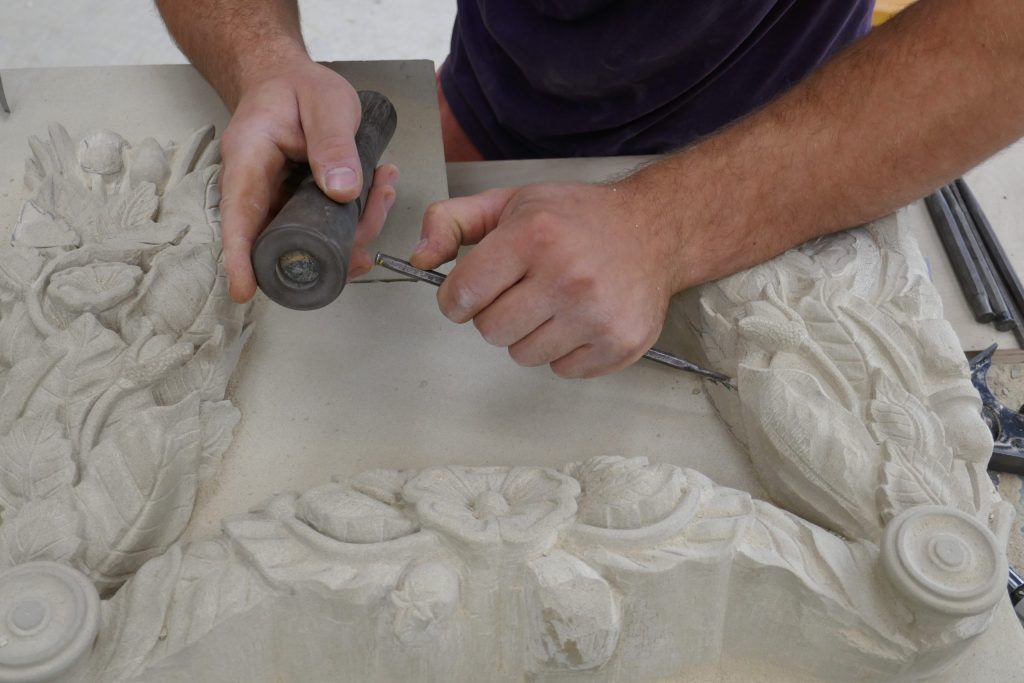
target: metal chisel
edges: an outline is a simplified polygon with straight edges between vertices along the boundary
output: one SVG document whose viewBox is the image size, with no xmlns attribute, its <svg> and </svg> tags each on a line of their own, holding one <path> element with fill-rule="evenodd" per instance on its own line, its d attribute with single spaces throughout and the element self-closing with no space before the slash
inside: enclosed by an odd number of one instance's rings
<svg viewBox="0 0 1024 683">
<path fill-rule="evenodd" d="M 682 358 L 655 348 L 651 348 L 644 354 L 644 358 L 687 372 L 699 375 L 731 390 L 737 390 L 731 378 L 726 375 L 702 367 Z M 416 280 L 438 286 L 444 282 L 446 275 L 438 272 L 420 269 L 403 260 L 377 252 L 375 260 L 376 264 L 392 271 L 406 275 Z"/>
</svg>

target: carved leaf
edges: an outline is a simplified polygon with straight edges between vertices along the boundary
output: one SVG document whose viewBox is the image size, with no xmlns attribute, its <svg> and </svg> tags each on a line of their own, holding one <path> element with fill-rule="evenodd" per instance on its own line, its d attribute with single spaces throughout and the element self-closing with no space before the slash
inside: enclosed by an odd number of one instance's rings
<svg viewBox="0 0 1024 683">
<path fill-rule="evenodd" d="M 0 504 L 10 511 L 30 500 L 45 498 L 55 493 L 60 487 L 70 485 L 74 477 L 75 470 L 70 442 L 63 437 L 57 424 L 51 421 L 37 418 L 25 418 L 16 422 L 10 433 L 0 439 Z"/>
<path fill-rule="evenodd" d="M 22 405 L 23 409 L 14 402 L 7 404 L 8 393 L 0 397 L 0 414 L 8 415 L 8 410 L 17 411 L 15 417 L 23 412 L 57 417 L 63 423 L 67 437 L 75 444 L 87 414 L 97 399 L 119 376 L 126 346 L 117 334 L 105 328 L 91 314 L 84 314 L 65 330 L 47 340 L 44 345 L 44 353 L 54 364 L 45 367 L 45 374 L 40 376 L 32 358 L 19 363 L 12 368 L 7 388 L 13 391 L 19 387 L 27 387 L 30 394 Z"/>
<path fill-rule="evenodd" d="M 341 560 L 335 555 L 326 554 L 320 549 L 297 538 L 281 520 L 256 517 L 252 515 L 227 516 L 222 523 L 222 528 L 233 544 L 247 558 L 247 562 L 272 586 L 279 590 L 290 590 L 291 586 L 301 583 L 319 584 L 337 592 L 361 573 L 351 562 Z M 395 564 L 382 571 L 365 575 L 366 581 L 356 589 L 367 596 L 390 589 L 397 576 L 388 575 L 401 572 L 401 564 Z M 282 499 L 274 499 L 271 504 L 282 504 Z"/>
<path fill-rule="evenodd" d="M 77 233 L 64 221 L 40 210 L 30 201 L 25 204 L 11 234 L 11 245 L 18 247 L 34 248 L 57 247 L 77 247 L 80 243 L 80 239 Z"/>
<path fill-rule="evenodd" d="M 845 545 L 842 541 L 779 509 L 762 502 L 755 502 L 749 530 L 741 551 L 753 557 L 761 566 L 781 566 L 813 588 L 818 593 L 829 596 L 849 609 L 853 609 L 851 597 L 844 589 L 844 582 L 831 563 L 844 555 Z M 824 553 L 818 545 L 823 542 L 831 545 Z"/>
<path fill-rule="evenodd" d="M 49 142 L 44 142 L 36 136 L 29 137 L 29 145 L 33 153 L 33 158 L 28 159 L 26 165 L 26 183 L 30 189 L 35 189 L 45 176 L 66 176 L 70 178 L 77 178 L 82 174 L 75 147 L 64 127 L 59 124 L 52 122 L 48 126 Z"/>
<path fill-rule="evenodd" d="M 871 491 L 877 479 L 877 470 L 880 454 L 860 418 L 846 410 L 826 394 L 816 379 L 804 371 L 787 369 L 765 370 L 741 367 L 740 382 L 748 391 L 744 404 L 744 421 L 751 437 L 751 446 L 759 474 L 774 497 L 786 500 L 791 511 L 849 537 L 870 538 L 878 533 L 877 509 Z"/>
<path fill-rule="evenodd" d="M 176 220 L 189 225 L 189 231 L 186 239 L 190 242 L 210 242 L 218 238 L 210 222 L 208 195 L 207 190 L 211 185 L 216 186 L 217 167 L 206 167 L 188 173 L 179 183 L 167 188 L 163 197 L 160 213 L 161 222 Z"/>
<path fill-rule="evenodd" d="M 163 552 L 183 531 L 192 513 L 197 486 L 200 439 L 198 397 L 194 395 L 174 406 L 151 408 L 141 412 L 129 423 L 120 425 L 90 452 L 88 461 L 83 464 L 82 481 L 74 490 L 86 517 L 86 533 L 87 545 L 83 559 L 86 570 L 101 590 L 117 587 L 147 560 Z"/>
<path fill-rule="evenodd" d="M 228 400 L 214 402 L 204 401 L 200 406 L 200 422 L 202 434 L 201 457 L 199 473 L 201 481 L 205 481 L 214 477 L 218 469 L 223 455 L 229 447 L 233 438 L 233 431 L 241 417 L 240 411 Z"/>
<path fill-rule="evenodd" d="M 48 176 L 40 185 L 32 201 L 41 211 L 66 222 L 85 241 L 95 240 L 101 229 L 105 215 L 103 200 L 101 196 L 89 193 L 79 184 L 60 176 Z"/>
<path fill-rule="evenodd" d="M 395 539 L 413 533 L 419 529 L 419 524 L 396 508 L 340 484 L 332 483 L 313 488 L 298 499 L 296 506 L 296 517 L 326 536 L 348 543 L 377 543 Z"/>
<path fill-rule="evenodd" d="M 38 351 L 43 338 L 37 331 L 28 314 L 27 307 L 22 302 L 17 302 L 0 315 L 0 364 L 10 366 L 14 365 L 18 361 L 28 357 Z M 0 382 L 1 388 L 4 382 Z"/>
<path fill-rule="evenodd" d="M 161 637 L 160 647 L 163 652 L 174 652 L 204 638 L 226 619 L 249 611 L 256 605 L 273 595 L 266 584 L 252 571 L 234 557 L 227 542 L 221 538 L 187 545 L 182 559 L 180 575 L 172 593 L 167 596 L 168 613 L 165 636 Z"/>
<path fill-rule="evenodd" d="M 944 442 L 942 425 L 932 411 L 927 408 L 915 397 L 878 371 L 874 377 L 877 398 L 868 403 L 869 428 L 876 439 L 881 442 L 892 440 L 898 445 L 908 461 L 916 463 L 922 460 L 930 460 L 946 470 L 952 465 L 953 452 Z"/>
<path fill-rule="evenodd" d="M 578 503 L 578 517 L 581 522 L 598 527 L 612 529 L 637 529 L 664 519 L 675 509 L 681 497 L 685 482 L 680 468 L 667 464 L 650 465 L 645 457 L 625 458 L 614 456 L 594 457 L 582 463 L 572 463 L 563 467 L 562 471 L 580 481 L 582 493 Z"/>
<path fill-rule="evenodd" d="M 143 182 L 129 191 L 115 196 L 109 211 L 113 224 L 117 226 L 119 231 L 126 232 L 143 224 L 149 223 L 155 218 L 159 204 L 155 186 L 148 182 Z"/>
<path fill-rule="evenodd" d="M 0 250 L 0 303 L 22 298 L 24 292 L 36 278 L 43 266 L 44 260 L 35 249 L 14 247 Z"/>
<path fill-rule="evenodd" d="M 0 570 L 34 560 L 69 561 L 80 545 L 79 528 L 79 515 L 73 504 L 72 489 L 66 485 L 55 490 L 46 498 L 31 500 L 20 508 L 19 512 L 4 519 L 0 527 Z"/>
<path fill-rule="evenodd" d="M 223 327 L 218 326 L 213 334 L 183 366 L 169 373 L 167 377 L 154 388 L 154 395 L 160 403 L 167 404 L 175 403 L 190 393 L 198 391 L 202 401 L 218 401 L 224 397 L 229 377 L 229 370 L 225 356 L 225 335 Z"/>
<path fill-rule="evenodd" d="M 883 521 L 887 522 L 904 510 L 915 506 L 929 504 L 945 506 L 956 505 L 949 471 L 934 460 L 923 457 L 910 460 L 899 446 L 891 441 L 884 444 L 885 462 L 882 471 L 882 484 L 878 491 L 879 503 Z"/>
<path fill-rule="evenodd" d="M 217 250 L 212 244 L 183 244 L 166 248 L 157 255 L 143 281 L 137 298 L 124 308 L 119 319 L 121 330 L 128 330 L 134 328 L 126 322 L 128 317 L 143 315 L 150 319 L 157 334 L 170 334 L 179 335 L 190 327 L 204 306 L 212 290 L 217 273 Z"/>
<path fill-rule="evenodd" d="M 869 371 L 857 343 L 839 322 L 834 311 L 820 300 L 820 287 L 816 293 L 800 301 L 800 311 L 804 316 L 804 322 L 813 341 L 818 344 L 824 353 L 835 365 L 843 376 L 860 396 L 865 396 L 868 389 L 867 384 Z"/>
</svg>

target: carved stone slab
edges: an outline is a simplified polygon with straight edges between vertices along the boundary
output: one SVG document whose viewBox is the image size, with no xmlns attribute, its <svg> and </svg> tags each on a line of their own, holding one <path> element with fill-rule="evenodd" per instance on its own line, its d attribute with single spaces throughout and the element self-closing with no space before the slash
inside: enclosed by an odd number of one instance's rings
<svg viewBox="0 0 1024 683">
<path fill-rule="evenodd" d="M 341 308 L 308 330 L 273 323 L 273 311 L 256 311 L 256 336 L 293 333 L 292 377 L 271 372 L 276 344 L 243 356 L 235 387 L 225 390 L 253 312 L 226 302 L 219 263 L 215 144 L 208 128 L 177 134 L 176 143 L 38 123 L 12 233 L 15 243 L 0 254 L 0 680 L 239 680 L 720 680 L 723 670 L 784 680 L 1009 680 L 978 645 L 1009 647 L 1021 637 L 994 607 L 1001 598 L 1009 517 L 980 471 L 986 442 L 958 355 L 914 241 L 894 219 L 807 246 L 681 300 L 674 321 L 697 329 L 707 358 L 739 378 L 739 396 L 712 394 L 719 419 L 689 379 L 641 365 L 600 383 L 541 380 L 439 319 L 429 288 L 403 283 L 354 285 Z M 331 422 L 331 409 L 282 422 L 286 409 L 356 392 L 345 425 L 380 424 L 381 450 L 345 431 L 303 437 Z M 207 520 L 228 499 L 238 504 L 189 540 L 181 532 L 205 494 Z M 388 339 L 407 338 L 428 329 L 428 346 L 410 357 L 389 352 Z M 311 370 L 296 346 L 348 374 Z M 246 403 L 258 386 L 277 390 L 278 404 Z M 276 431 L 296 435 L 271 450 L 260 438 Z M 225 395 L 247 413 L 226 456 L 237 414 Z M 426 367 L 433 374 L 412 393 L 409 380 Z M 337 358 L 339 339 L 363 353 Z M 230 498 L 201 484 L 220 480 Z M 265 372 L 278 384 L 248 383 Z"/>
<path fill-rule="evenodd" d="M 709 389 L 720 414 L 745 448 L 774 506 L 688 469 L 642 457 L 597 456 L 552 467 L 521 465 L 376 469 L 273 498 L 245 513 L 225 516 L 219 534 L 204 540 L 181 542 L 202 481 L 214 480 L 240 414 L 225 397 L 228 378 L 249 330 L 249 308 L 230 303 L 219 257 L 217 150 L 210 127 L 165 146 L 149 138 L 135 144 L 105 129 L 74 137 L 54 123 L 46 139 L 32 138 L 25 183 L 31 191 L 0 260 L 0 596 L 0 680 L 176 681 L 195 672 L 223 681 L 411 679 L 510 681 L 575 677 L 611 681 L 661 680 L 733 661 L 754 661 L 832 681 L 924 680 L 949 667 L 990 624 L 1006 578 L 1005 545 L 1013 514 L 995 495 L 983 469 L 991 444 L 958 345 L 907 229 L 891 221 L 809 243 L 770 262 L 701 288 L 692 321 L 710 363 L 738 378 L 738 392 Z"/>
</svg>

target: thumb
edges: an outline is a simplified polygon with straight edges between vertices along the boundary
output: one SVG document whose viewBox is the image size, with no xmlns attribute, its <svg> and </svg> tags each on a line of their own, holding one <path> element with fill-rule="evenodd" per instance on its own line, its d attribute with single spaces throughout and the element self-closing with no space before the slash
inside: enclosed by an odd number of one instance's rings
<svg viewBox="0 0 1024 683">
<path fill-rule="evenodd" d="M 346 82 L 341 87 L 325 88 L 307 101 L 300 101 L 300 117 L 306 140 L 307 156 L 315 181 L 324 193 L 334 200 L 340 202 L 352 201 L 359 196 L 363 181 L 360 161 L 354 139 L 361 117 L 361 107 L 358 97 Z"/>
<path fill-rule="evenodd" d="M 421 239 L 410 259 L 413 265 L 420 268 L 431 269 L 455 258 L 461 245 L 477 244 L 487 234 L 497 226 L 507 204 L 518 188 L 500 188 L 486 191 L 480 194 L 440 201 L 429 206 L 424 216 Z"/>
</svg>

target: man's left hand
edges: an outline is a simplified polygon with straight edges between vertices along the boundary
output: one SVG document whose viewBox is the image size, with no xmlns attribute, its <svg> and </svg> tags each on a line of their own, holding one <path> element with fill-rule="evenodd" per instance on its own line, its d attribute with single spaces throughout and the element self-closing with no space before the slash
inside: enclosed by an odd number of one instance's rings
<svg viewBox="0 0 1024 683">
<path fill-rule="evenodd" d="M 458 324 L 472 320 L 486 342 L 507 348 L 514 361 L 527 367 L 548 364 L 557 375 L 568 378 L 591 377 L 616 371 L 636 361 L 656 340 L 663 325 L 669 299 L 677 290 L 681 240 L 676 230 L 657 227 L 658 206 L 643 206 L 624 189 L 614 185 L 566 184 L 543 184 L 491 191 L 435 203 L 425 214 L 421 241 L 412 257 L 413 265 L 429 269 L 453 259 L 462 245 L 478 245 L 459 261 L 437 293 L 442 314 Z"/>
</svg>

